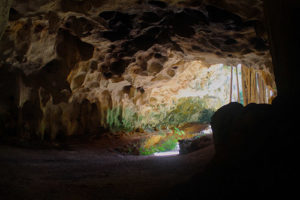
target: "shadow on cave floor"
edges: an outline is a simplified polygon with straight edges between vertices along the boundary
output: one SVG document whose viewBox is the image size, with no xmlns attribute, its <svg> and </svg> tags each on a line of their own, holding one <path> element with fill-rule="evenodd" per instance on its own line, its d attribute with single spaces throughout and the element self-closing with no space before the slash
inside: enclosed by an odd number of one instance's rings
<svg viewBox="0 0 300 200">
<path fill-rule="evenodd" d="M 195 174 L 202 171 L 213 156 L 214 152 L 213 144 L 200 150 L 185 155 L 166 157 L 125 155 L 111 150 L 108 146 L 118 145 L 118 139 L 113 142 L 110 138 L 102 139 L 97 142 L 84 143 L 76 142 L 68 149 L 31 149 L 5 145 L 0 145 L 0 191 L 1 199 L 29 199 L 34 200 L 49 199 L 70 199 L 74 200 L 97 199 L 109 200 L 126 199 L 130 200 L 139 199 L 164 199 L 172 187 L 186 181 Z"/>
</svg>

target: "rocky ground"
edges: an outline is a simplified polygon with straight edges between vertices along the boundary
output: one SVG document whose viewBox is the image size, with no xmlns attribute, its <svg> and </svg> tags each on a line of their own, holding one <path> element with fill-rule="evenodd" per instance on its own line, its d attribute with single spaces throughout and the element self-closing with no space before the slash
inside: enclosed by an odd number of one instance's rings
<svg viewBox="0 0 300 200">
<path fill-rule="evenodd" d="M 48 200 L 53 199 L 57 200 L 64 199 L 80 200 L 87 199 L 119 200 L 150 199 L 164 199 L 171 194 L 170 189 L 177 184 L 185 182 L 193 175 L 202 171 L 214 154 L 213 144 L 201 150 L 185 155 L 166 157 L 123 155 L 113 150 L 113 148 L 123 143 L 122 140 L 103 138 L 83 144 L 79 144 L 75 142 L 66 149 L 62 150 L 52 149 L 32 149 L 16 147 L 4 145 L 0 145 L 0 191 L 1 199 Z"/>
</svg>

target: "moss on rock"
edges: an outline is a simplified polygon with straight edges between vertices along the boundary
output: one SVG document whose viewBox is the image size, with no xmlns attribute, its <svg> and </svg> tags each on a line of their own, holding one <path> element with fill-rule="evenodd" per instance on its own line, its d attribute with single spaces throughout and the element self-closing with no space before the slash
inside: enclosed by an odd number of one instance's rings
<svg viewBox="0 0 300 200">
<path fill-rule="evenodd" d="M 210 119 L 214 112 L 211 108 L 208 108 L 205 102 L 205 99 L 201 99 L 200 97 L 185 97 L 181 98 L 169 109 L 163 104 L 159 105 L 149 113 L 146 115 L 142 115 L 137 112 L 134 108 L 128 108 L 116 107 L 108 110 L 107 115 L 107 123 L 111 130 L 115 132 L 118 131 L 123 131 L 130 132 L 138 128 L 149 130 L 153 130 L 158 129 L 169 127 L 176 127 L 188 123 L 196 122 L 205 124 L 210 122 Z"/>
</svg>

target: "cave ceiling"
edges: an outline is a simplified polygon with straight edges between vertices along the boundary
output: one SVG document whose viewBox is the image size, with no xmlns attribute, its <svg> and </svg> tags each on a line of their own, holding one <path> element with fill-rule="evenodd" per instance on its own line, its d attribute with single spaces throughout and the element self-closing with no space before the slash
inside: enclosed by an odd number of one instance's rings
<svg viewBox="0 0 300 200">
<path fill-rule="evenodd" d="M 6 44 L 12 48 L 19 45 L 18 52 L 9 51 L 7 47 L 4 57 L 12 57 L 13 53 L 19 60 L 26 56 L 27 61 L 22 63 L 14 58 L 9 62 L 15 62 L 16 65 L 34 65 L 38 68 L 45 65 L 60 53 L 53 51 L 63 32 L 91 45 L 97 50 L 111 51 L 112 55 L 116 55 L 116 60 L 132 58 L 137 51 L 146 50 L 156 44 L 162 45 L 167 49 L 175 50 L 184 54 L 187 59 L 200 59 L 209 64 L 223 63 L 229 65 L 236 65 L 240 62 L 249 67 L 260 68 L 270 68 L 271 59 L 268 46 L 268 38 L 263 23 L 262 0 L 252 0 L 238 1 L 234 0 L 170 1 L 121 0 L 117 1 L 77 0 L 39 0 L 35 1 L 25 0 L 15 0 L 13 4 L 10 16 L 10 26 L 9 30 L 20 36 L 9 35 L 8 40 L 16 40 L 14 45 Z M 111 70 L 121 74 L 124 67 L 120 69 Z M 39 49 L 46 46 L 46 50 L 39 54 Z M 40 47 L 35 47 L 35 42 L 39 42 Z M 17 33 L 19 26 L 24 27 Z M 42 38 L 43 42 L 39 41 L 37 37 Z M 121 61 L 126 65 L 129 61 Z"/>
<path fill-rule="evenodd" d="M 186 93 L 196 86 L 200 96 L 211 98 L 212 89 L 202 91 L 205 85 L 218 84 L 216 76 L 221 68 L 213 64 L 222 64 L 234 66 L 241 64 L 255 70 L 263 70 L 272 81 L 272 70 L 268 38 L 265 28 L 261 1 L 257 0 L 234 1 L 230 0 L 177 1 L 107 0 L 14 0 L 12 4 L 6 29 L 0 41 L 0 72 L 2 97 L 0 101 L 0 113 L 8 119 L 16 116 L 12 111 L 20 109 L 24 116 L 22 123 L 26 130 L 43 138 L 49 133 L 53 139 L 62 131 L 68 135 L 97 131 L 102 127 L 124 126 L 134 128 L 144 127 L 150 124 L 154 127 L 161 122 L 160 117 L 153 121 L 153 116 L 163 116 L 183 100 L 188 101 L 187 105 L 193 106 L 191 99 L 179 99 L 187 97 Z M 273 89 L 271 81 L 264 80 Z M 138 121 L 135 116 L 142 116 Z M 165 105 L 164 110 L 159 106 Z M 216 100 L 215 105 L 220 105 Z"/>
</svg>

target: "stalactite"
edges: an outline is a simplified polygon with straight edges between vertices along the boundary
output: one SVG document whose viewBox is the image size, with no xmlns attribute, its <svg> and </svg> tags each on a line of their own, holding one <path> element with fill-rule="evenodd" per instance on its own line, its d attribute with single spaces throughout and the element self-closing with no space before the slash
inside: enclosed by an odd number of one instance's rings
<svg viewBox="0 0 300 200">
<path fill-rule="evenodd" d="M 269 94 L 270 92 L 268 86 L 266 86 L 265 89 L 265 102 L 268 103 L 269 103 Z"/>
<path fill-rule="evenodd" d="M 237 88 L 237 92 L 238 102 L 240 103 L 241 102 L 240 97 L 239 83 L 238 74 L 238 66 L 236 66 L 236 76 Z"/>
<path fill-rule="evenodd" d="M 261 103 L 260 94 L 261 90 L 260 85 L 260 79 L 258 71 L 256 71 L 256 103 Z"/>
<path fill-rule="evenodd" d="M 252 102 L 252 76 L 251 78 L 252 74 L 251 72 L 252 72 L 251 68 L 249 68 L 248 79 L 248 85 L 249 89 L 248 98 L 248 104 Z"/>
<path fill-rule="evenodd" d="M 266 103 L 265 98 L 266 100 L 265 96 L 266 98 L 265 88 L 265 84 L 263 79 L 261 75 L 260 77 L 262 78 L 260 78 L 261 86 L 261 91 L 260 89 L 261 93 L 261 99 L 262 99 L 261 103 Z"/>
<path fill-rule="evenodd" d="M 248 103 L 254 103 L 254 97 L 255 93 L 254 95 L 255 82 L 252 80 L 255 80 L 255 76 L 254 75 L 256 74 L 253 74 L 253 71 L 250 67 L 250 102 Z"/>
<path fill-rule="evenodd" d="M 259 103 L 259 85 L 258 74 L 256 70 L 255 71 L 255 103 Z"/>
<path fill-rule="evenodd" d="M 259 93 L 258 88 L 258 83 L 257 72 L 258 71 L 254 70 L 254 85 L 255 83 L 254 88 L 254 103 L 258 103 L 259 99 L 259 98 L 258 91 Z"/>
<path fill-rule="evenodd" d="M 232 102 L 232 87 L 233 83 L 232 85 L 233 81 L 233 68 L 231 65 L 231 71 L 230 84 L 230 102 Z"/>
<path fill-rule="evenodd" d="M 246 106 L 248 104 L 249 100 L 249 86 L 248 81 L 249 83 L 248 79 L 249 79 L 248 73 L 249 75 L 248 70 L 248 68 L 246 66 L 242 66 L 241 68 L 242 72 L 242 86 L 243 96 L 244 106 Z"/>
<path fill-rule="evenodd" d="M 255 103 L 259 103 L 259 88 L 258 81 L 259 83 L 258 78 L 258 76 L 256 70 L 255 73 L 255 90 L 254 88 L 255 97 L 254 101 Z"/>
<path fill-rule="evenodd" d="M 247 80 L 248 92 L 248 105 L 251 101 L 251 68 L 248 68 L 248 76 Z"/>
<path fill-rule="evenodd" d="M 250 82 L 251 90 L 250 99 L 250 103 L 255 103 L 257 102 L 257 98 L 255 97 L 257 97 L 256 82 L 256 71 L 254 69 L 250 68 L 250 78 L 251 76 Z"/>
<path fill-rule="evenodd" d="M 264 81 L 263 84 L 263 93 L 264 103 L 268 103 L 266 100 L 266 85 Z"/>
<path fill-rule="evenodd" d="M 258 89 L 257 94 L 258 96 L 257 103 L 262 103 L 263 99 L 262 101 L 262 90 L 261 92 L 262 88 L 261 82 L 261 78 L 258 72 L 256 76 L 257 77 L 257 81 Z"/>
</svg>

